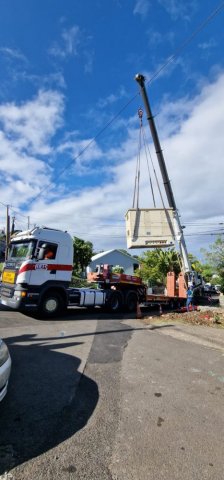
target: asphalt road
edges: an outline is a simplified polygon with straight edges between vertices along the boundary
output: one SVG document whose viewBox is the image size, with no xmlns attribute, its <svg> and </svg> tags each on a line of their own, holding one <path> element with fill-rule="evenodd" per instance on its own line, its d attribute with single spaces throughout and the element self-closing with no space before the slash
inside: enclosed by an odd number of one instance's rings
<svg viewBox="0 0 224 480">
<path fill-rule="evenodd" d="M 23 480 L 33 479 L 124 480 L 194 480 L 223 480 L 223 446 L 224 426 L 223 403 L 224 375 L 223 369 L 224 351 L 224 331 L 211 328 L 165 325 L 150 326 L 146 326 L 139 320 L 118 315 L 111 318 L 98 312 L 91 314 L 78 310 L 54 321 L 41 321 L 18 313 L 1 310 L 0 315 L 0 336 L 4 337 L 9 347 L 13 363 L 8 395 L 0 405 L 0 479 Z"/>
</svg>

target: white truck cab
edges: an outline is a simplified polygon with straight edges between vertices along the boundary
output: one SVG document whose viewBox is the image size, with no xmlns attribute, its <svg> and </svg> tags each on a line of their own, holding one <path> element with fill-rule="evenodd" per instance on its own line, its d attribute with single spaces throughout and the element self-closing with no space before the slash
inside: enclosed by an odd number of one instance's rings
<svg viewBox="0 0 224 480">
<path fill-rule="evenodd" d="M 16 234 L 11 239 L 8 256 L 2 274 L 2 281 L 0 289 L 0 302 L 4 305 L 19 310 L 37 310 L 47 316 L 53 316 L 60 312 L 68 305 L 102 305 L 105 301 L 105 294 L 99 291 L 94 293 L 92 289 L 83 289 L 69 288 L 73 267 L 73 241 L 71 236 L 67 232 L 43 227 L 36 227 L 31 230 L 24 231 Z"/>
<path fill-rule="evenodd" d="M 23 307 L 30 308 L 40 306 L 40 300 L 45 292 L 60 285 L 65 290 L 70 284 L 73 265 L 73 242 L 71 237 L 68 233 L 54 229 L 35 227 L 34 229 L 21 232 L 16 234 L 12 237 L 7 258 L 2 274 L 1 297 L 1 304 L 18 309 Z M 62 298 L 58 300 L 62 302 Z"/>
</svg>

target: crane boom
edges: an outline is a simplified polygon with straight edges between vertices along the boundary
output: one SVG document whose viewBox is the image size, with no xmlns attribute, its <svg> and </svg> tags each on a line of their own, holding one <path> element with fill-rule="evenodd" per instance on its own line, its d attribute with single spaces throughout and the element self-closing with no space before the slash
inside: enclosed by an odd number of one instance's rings
<svg viewBox="0 0 224 480">
<path fill-rule="evenodd" d="M 151 110 L 148 97 L 145 86 L 145 77 L 141 74 L 137 74 L 135 78 L 139 85 L 141 94 L 144 104 L 147 117 L 158 161 L 162 177 L 167 198 L 169 207 L 173 209 L 174 215 L 174 228 L 175 236 L 179 246 L 181 258 L 183 263 L 183 267 L 184 273 L 188 274 L 192 271 L 191 266 L 189 259 L 186 245 L 181 224 L 172 189 L 167 170 L 157 131 L 154 120 Z"/>
</svg>

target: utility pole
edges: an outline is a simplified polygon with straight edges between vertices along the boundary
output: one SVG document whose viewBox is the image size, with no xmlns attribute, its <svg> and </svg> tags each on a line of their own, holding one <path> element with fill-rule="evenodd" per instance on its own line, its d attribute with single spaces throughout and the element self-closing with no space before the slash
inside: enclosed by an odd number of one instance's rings
<svg viewBox="0 0 224 480">
<path fill-rule="evenodd" d="M 13 235 L 15 231 L 15 216 L 13 216 L 12 219 L 11 231 L 11 235 Z"/>
<path fill-rule="evenodd" d="M 6 205 L 6 241 L 5 256 L 5 260 L 7 260 L 8 253 L 8 249 L 10 240 L 10 222 L 9 209 L 9 205 Z"/>
</svg>

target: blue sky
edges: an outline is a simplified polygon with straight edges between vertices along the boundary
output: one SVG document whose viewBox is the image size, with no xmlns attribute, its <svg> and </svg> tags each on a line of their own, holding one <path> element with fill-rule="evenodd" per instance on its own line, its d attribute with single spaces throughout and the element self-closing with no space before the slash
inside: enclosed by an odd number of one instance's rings
<svg viewBox="0 0 224 480">
<path fill-rule="evenodd" d="M 113 248 L 126 248 L 124 215 L 132 205 L 139 134 L 138 108 L 142 105 L 134 75 L 139 72 L 144 74 L 149 82 L 148 91 L 177 205 L 184 225 L 188 250 L 198 255 L 201 247 L 206 247 L 215 240 L 214 233 L 222 229 L 223 216 L 224 140 L 223 130 L 224 114 L 224 60 L 222 50 L 224 42 L 224 6 L 204 27 L 166 68 L 151 82 L 155 75 L 219 4 L 208 0 L 85 0 L 79 2 L 74 0 L 53 1 L 47 0 L 2 0 L 0 23 L 0 59 L 1 77 L 0 100 L 0 228 L 5 226 L 5 204 L 10 205 L 10 214 L 15 216 L 17 228 L 26 229 L 29 216 L 31 226 L 35 224 L 65 229 L 72 234 L 93 242 L 95 251 Z M 151 208 L 152 203 L 144 151 L 141 156 L 140 208 Z M 145 118 L 144 125 L 153 161 L 157 163 Z"/>
</svg>

